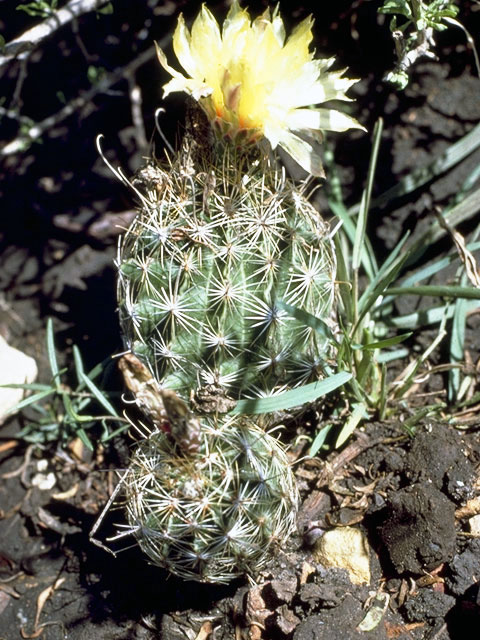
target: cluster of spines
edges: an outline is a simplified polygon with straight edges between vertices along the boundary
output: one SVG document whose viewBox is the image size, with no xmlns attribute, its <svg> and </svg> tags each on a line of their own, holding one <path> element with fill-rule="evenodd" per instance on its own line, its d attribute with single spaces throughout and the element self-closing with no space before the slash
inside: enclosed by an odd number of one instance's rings
<svg viewBox="0 0 480 640">
<path fill-rule="evenodd" d="M 219 426 L 212 421 L 203 425 L 201 450 L 190 456 L 183 456 L 173 441 L 166 434 L 157 433 L 140 442 L 131 462 L 125 482 L 127 516 L 131 532 L 136 536 L 139 545 L 152 562 L 183 578 L 209 582 L 227 583 L 236 575 L 255 574 L 261 569 L 271 552 L 281 546 L 294 530 L 298 498 L 292 471 L 282 447 L 276 439 L 252 423 L 229 419 Z"/>
<path fill-rule="evenodd" d="M 222 388 L 234 399 L 275 393 L 285 386 L 292 387 L 320 377 L 326 346 L 319 334 L 286 312 L 280 303 L 285 302 L 324 320 L 328 318 L 333 305 L 335 272 L 335 260 L 327 227 L 313 207 L 285 178 L 283 173 L 258 159 L 248 164 L 227 146 L 220 166 L 207 162 L 193 173 L 174 163 L 167 171 L 155 166 L 143 200 L 142 211 L 121 243 L 118 257 L 120 314 L 127 346 L 147 364 L 162 385 L 188 397 L 190 390 L 209 383 Z"/>
</svg>

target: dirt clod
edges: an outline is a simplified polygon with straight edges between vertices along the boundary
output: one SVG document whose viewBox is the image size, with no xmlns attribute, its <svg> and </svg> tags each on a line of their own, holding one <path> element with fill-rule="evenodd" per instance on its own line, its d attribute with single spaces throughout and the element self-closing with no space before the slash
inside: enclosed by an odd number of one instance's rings
<svg viewBox="0 0 480 640">
<path fill-rule="evenodd" d="M 416 622 L 426 620 L 432 620 L 436 618 L 443 618 L 454 605 L 456 601 L 453 596 L 428 589 L 421 589 L 415 597 L 409 599 L 404 605 L 404 609 L 407 620 L 411 622 Z"/>
<path fill-rule="evenodd" d="M 390 561 L 398 574 L 409 573 L 420 574 L 425 570 L 432 570 L 440 564 L 451 559 L 454 553 L 456 540 L 454 504 L 433 486 L 426 483 L 411 486 L 390 495 L 386 510 L 386 520 L 379 530 L 380 537 L 387 550 Z"/>
<path fill-rule="evenodd" d="M 471 497 L 471 483 L 474 471 L 472 465 L 466 457 L 459 441 L 459 434 L 446 425 L 435 423 L 432 428 L 416 434 L 407 458 L 408 472 L 409 477 L 415 481 L 421 478 L 428 480 L 438 489 L 445 492 L 456 503 Z M 424 464 L 427 459 L 429 464 Z"/>
<path fill-rule="evenodd" d="M 365 639 L 365 633 L 356 630 L 356 626 L 360 623 L 366 613 L 362 609 L 361 603 L 352 596 L 347 594 L 341 604 L 333 609 L 324 612 L 320 615 L 314 615 L 310 616 L 298 625 L 293 636 L 293 640 L 331 640 L 339 637 L 338 629 L 341 629 L 341 637 L 345 640 L 350 640 Z M 380 624 L 374 629 L 368 633 L 369 640 L 386 640 L 387 636 L 385 630 L 384 625 Z"/>
</svg>

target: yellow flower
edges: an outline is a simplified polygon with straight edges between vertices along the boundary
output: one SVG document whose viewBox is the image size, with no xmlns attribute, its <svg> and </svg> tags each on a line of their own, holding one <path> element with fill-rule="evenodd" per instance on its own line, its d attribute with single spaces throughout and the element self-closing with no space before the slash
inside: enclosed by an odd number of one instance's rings
<svg viewBox="0 0 480 640">
<path fill-rule="evenodd" d="M 328 72 L 335 59 L 314 59 L 314 52 L 309 51 L 312 35 L 313 18 L 309 17 L 302 21 L 286 40 L 284 24 L 276 8 L 272 16 L 268 10 L 252 22 L 248 13 L 234 0 L 221 31 L 213 15 L 204 4 L 190 32 L 181 14 L 173 38 L 174 51 L 188 78 L 168 65 L 165 53 L 157 47 L 160 63 L 173 77 L 164 87 L 164 96 L 176 91 L 184 91 L 198 101 L 213 124 L 218 125 L 224 135 L 237 136 L 241 134 L 249 140 L 267 138 L 274 150 L 279 145 L 298 162 L 305 170 L 314 175 L 323 175 L 321 161 L 309 141 L 321 139 L 321 130 L 344 131 L 350 128 L 363 128 L 356 120 L 341 112 L 330 108 L 309 108 L 314 105 L 332 100 L 349 100 L 345 93 L 357 80 L 342 77 L 345 71 Z"/>
</svg>

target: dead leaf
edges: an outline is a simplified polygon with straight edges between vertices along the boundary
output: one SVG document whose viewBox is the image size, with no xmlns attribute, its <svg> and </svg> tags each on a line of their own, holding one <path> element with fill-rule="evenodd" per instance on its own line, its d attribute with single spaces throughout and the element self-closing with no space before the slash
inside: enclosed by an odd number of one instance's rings
<svg viewBox="0 0 480 640">
<path fill-rule="evenodd" d="M 468 500 L 466 504 L 455 511 L 455 518 L 461 520 L 468 519 L 476 515 L 480 514 L 480 496 Z"/>
<path fill-rule="evenodd" d="M 63 577 L 57 579 L 55 583 L 44 590 L 40 593 L 37 599 L 37 609 L 34 624 L 34 631 L 30 634 L 25 632 L 24 628 L 19 629 L 23 638 L 28 639 L 33 639 L 39 637 L 43 632 L 44 625 L 39 625 L 39 619 L 46 602 L 55 590 L 59 588 L 67 578 Z"/>
<path fill-rule="evenodd" d="M 480 288 L 480 272 L 476 261 L 472 253 L 467 249 L 464 237 L 450 225 L 440 211 L 437 208 L 435 211 L 440 225 L 449 233 L 454 242 L 461 261 L 462 261 L 465 267 L 467 277 L 472 285 L 476 288 Z"/>
<path fill-rule="evenodd" d="M 406 625 L 400 624 L 393 624 L 385 620 L 385 628 L 388 639 L 393 639 L 398 638 L 406 634 L 410 635 L 409 632 L 414 630 L 418 628 L 422 628 L 425 626 L 425 622 L 411 623 Z"/>
<path fill-rule="evenodd" d="M 202 625 L 195 639 L 196 640 L 206 640 L 211 633 L 212 633 L 212 629 L 213 629 L 211 621 L 207 620 Z"/>
<path fill-rule="evenodd" d="M 246 598 L 245 617 L 246 623 L 249 628 L 249 636 L 250 640 L 261 640 L 262 632 L 265 628 L 265 622 L 266 618 L 272 615 L 272 611 L 266 608 L 265 603 L 261 595 L 261 590 L 260 586 L 256 585 L 249 590 Z"/>
</svg>

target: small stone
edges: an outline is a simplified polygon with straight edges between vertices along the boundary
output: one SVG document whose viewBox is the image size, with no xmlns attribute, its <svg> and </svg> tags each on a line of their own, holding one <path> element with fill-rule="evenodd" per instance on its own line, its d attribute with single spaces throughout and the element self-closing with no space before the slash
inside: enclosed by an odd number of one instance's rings
<svg viewBox="0 0 480 640">
<path fill-rule="evenodd" d="M 288 573 L 285 575 L 281 575 L 277 578 L 271 581 L 270 585 L 273 593 L 280 602 L 290 603 L 297 590 L 297 578 Z"/>
<path fill-rule="evenodd" d="M 326 567 L 334 567 L 347 569 L 350 579 L 353 584 L 370 584 L 370 571 L 368 545 L 365 537 L 359 529 L 351 527 L 342 527 L 326 532 L 324 536 L 317 542 L 314 548 L 313 553 L 315 560 Z"/>
<path fill-rule="evenodd" d="M 8 345 L 2 336 L 0 336 L 0 385 L 19 384 L 32 383 L 36 378 L 38 372 L 35 360 L 22 352 Z M 0 388 L 0 425 L 7 418 L 10 412 L 22 399 L 25 393 L 23 389 L 15 388 Z"/>
<path fill-rule="evenodd" d="M 471 533 L 476 536 L 480 536 L 480 514 L 477 514 L 469 519 L 468 521 Z"/>
<path fill-rule="evenodd" d="M 317 584 L 313 583 L 309 583 L 302 585 L 299 595 L 301 601 L 306 604 L 311 608 L 315 607 L 319 601 L 322 595 L 322 590 Z"/>
<path fill-rule="evenodd" d="M 300 619 L 285 605 L 283 605 L 277 609 L 277 615 L 276 624 L 280 631 L 286 635 L 288 635 L 292 633 L 300 622 Z"/>
<path fill-rule="evenodd" d="M 446 583 L 449 589 L 454 595 L 461 596 L 476 583 L 480 574 L 480 538 L 468 541 L 464 550 L 461 554 L 455 556 L 449 567 L 449 574 L 446 578 Z"/>
</svg>

